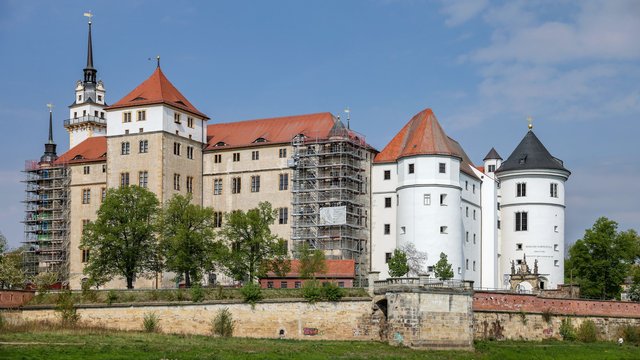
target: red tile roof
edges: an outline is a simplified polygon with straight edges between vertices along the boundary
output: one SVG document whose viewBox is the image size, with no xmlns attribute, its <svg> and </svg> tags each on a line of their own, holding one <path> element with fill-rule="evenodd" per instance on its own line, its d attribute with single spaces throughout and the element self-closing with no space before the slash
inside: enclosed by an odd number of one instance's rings
<svg viewBox="0 0 640 360">
<path fill-rule="evenodd" d="M 469 167 L 473 165 L 459 143 L 447 136 L 439 123 L 432 110 L 428 108 L 415 115 L 395 136 L 379 154 L 374 158 L 374 163 L 385 163 L 394 162 L 403 157 L 419 155 L 440 155 L 460 157 L 462 161 L 461 170 L 472 177 L 477 177 Z"/>
<path fill-rule="evenodd" d="M 101 161 L 106 161 L 107 144 L 105 136 L 97 136 L 88 138 L 63 154 L 55 161 L 56 164 L 69 163 L 77 163 Z"/>
<path fill-rule="evenodd" d="M 175 87 L 165 76 L 158 66 L 153 74 L 146 80 L 119 101 L 106 108 L 106 110 L 116 109 L 136 106 L 158 104 L 166 104 L 204 118 L 209 120 L 209 117 L 195 108 Z"/>
<path fill-rule="evenodd" d="M 325 260 L 326 264 L 326 272 L 322 274 L 316 274 L 316 277 L 321 278 L 355 278 L 355 260 Z M 284 278 L 300 278 L 300 260 L 291 260 L 291 271 Z M 266 277 L 271 278 L 278 277 L 275 273 L 269 272 Z"/>
<path fill-rule="evenodd" d="M 210 150 L 216 148 L 216 144 L 220 143 L 227 147 L 236 147 L 249 146 L 256 143 L 256 140 L 263 139 L 265 143 L 289 143 L 296 135 L 301 134 L 311 138 L 327 138 L 336 124 L 336 120 L 330 112 L 320 113 L 244 121 L 236 122 L 212 124 L 208 125 L 207 130 L 207 139 L 208 145 L 206 150 Z"/>
</svg>

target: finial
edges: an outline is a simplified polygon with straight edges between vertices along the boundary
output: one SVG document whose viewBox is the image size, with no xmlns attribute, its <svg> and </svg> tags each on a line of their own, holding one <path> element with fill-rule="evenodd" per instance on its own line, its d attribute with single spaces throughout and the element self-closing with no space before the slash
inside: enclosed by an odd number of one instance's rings
<svg viewBox="0 0 640 360">
<path fill-rule="evenodd" d="M 533 124 L 532 126 L 533 118 L 530 116 L 527 117 L 528 125 L 528 129 L 531 130 L 533 129 Z"/>
<path fill-rule="evenodd" d="M 346 113 L 347 119 L 347 128 L 350 129 L 350 111 L 349 107 L 346 107 L 344 111 Z"/>
<path fill-rule="evenodd" d="M 49 108 L 49 112 L 51 113 L 52 112 L 52 108 L 55 106 L 51 103 L 49 103 L 45 105 Z"/>
<path fill-rule="evenodd" d="M 84 16 L 89 18 L 88 24 L 91 25 L 92 23 L 92 19 L 93 15 L 90 10 L 89 11 L 84 13 Z"/>
<path fill-rule="evenodd" d="M 160 57 L 158 54 L 156 58 L 157 62 L 157 68 L 160 68 Z"/>
<path fill-rule="evenodd" d="M 46 106 L 48 107 L 49 111 L 49 133 L 48 142 L 49 144 L 53 144 L 53 139 L 52 120 L 52 110 L 54 106 L 52 103 L 48 103 Z"/>
</svg>

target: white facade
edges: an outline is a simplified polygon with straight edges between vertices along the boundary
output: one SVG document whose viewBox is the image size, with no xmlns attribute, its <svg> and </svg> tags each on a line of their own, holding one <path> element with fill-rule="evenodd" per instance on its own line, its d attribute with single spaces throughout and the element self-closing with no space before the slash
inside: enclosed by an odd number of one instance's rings
<svg viewBox="0 0 640 360">
<path fill-rule="evenodd" d="M 69 117 L 64 124 L 69 134 L 70 148 L 74 147 L 88 138 L 95 136 L 102 136 L 106 135 L 107 131 L 105 108 L 105 89 L 103 84 L 100 80 L 95 84 L 78 81 L 75 90 L 75 101 L 69 108 Z"/>
</svg>

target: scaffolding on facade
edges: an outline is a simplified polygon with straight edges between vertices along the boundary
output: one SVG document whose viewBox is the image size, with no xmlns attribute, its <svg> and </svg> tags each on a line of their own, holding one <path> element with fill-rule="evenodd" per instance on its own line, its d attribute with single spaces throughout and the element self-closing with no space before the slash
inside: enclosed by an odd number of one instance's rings
<svg viewBox="0 0 640 360">
<path fill-rule="evenodd" d="M 355 260 L 356 270 L 356 284 L 363 284 L 366 278 L 369 266 L 368 259 L 368 220 L 369 196 L 366 177 L 367 155 L 367 146 L 362 136 L 346 128 L 338 121 L 328 136 L 316 138 L 300 134 L 294 138 L 292 144 L 294 152 L 290 165 L 293 169 L 292 184 L 293 188 L 292 213 L 293 220 L 292 231 L 292 242 L 297 246 L 306 242 L 313 249 L 323 250 L 327 259 Z"/>
<path fill-rule="evenodd" d="M 70 211 L 70 173 L 67 165 L 59 165 L 46 162 L 27 161 L 25 165 L 25 218 L 23 222 L 25 226 L 25 236 L 24 243 L 26 248 L 23 254 L 23 267 L 27 276 L 31 277 L 44 272 L 58 273 L 58 281 L 64 282 L 68 279 L 69 237 Z"/>
</svg>

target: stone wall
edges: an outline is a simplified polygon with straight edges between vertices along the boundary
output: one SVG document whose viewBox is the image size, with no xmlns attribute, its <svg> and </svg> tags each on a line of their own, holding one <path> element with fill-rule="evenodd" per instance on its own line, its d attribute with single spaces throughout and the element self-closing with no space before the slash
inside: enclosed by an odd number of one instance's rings
<svg viewBox="0 0 640 360">
<path fill-rule="evenodd" d="M 219 310 L 228 308 L 235 322 L 234 336 L 257 338 L 279 338 L 283 329 L 285 338 L 292 339 L 336 340 L 380 340 L 380 329 L 372 319 L 371 299 L 348 299 L 340 302 L 320 302 L 313 304 L 297 300 L 282 300 L 257 303 L 254 307 L 248 304 L 235 302 L 223 302 L 200 304 L 121 306 L 78 306 L 78 313 L 83 324 L 122 330 L 142 330 L 142 323 L 145 314 L 154 312 L 160 320 L 161 331 L 168 333 L 201 334 L 210 334 L 211 321 Z M 51 307 L 47 308 L 26 307 L 20 312 L 7 313 L 7 317 L 13 322 L 26 321 L 58 321 L 57 315 Z"/>
</svg>

